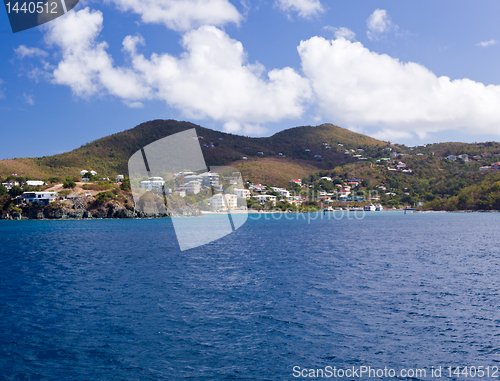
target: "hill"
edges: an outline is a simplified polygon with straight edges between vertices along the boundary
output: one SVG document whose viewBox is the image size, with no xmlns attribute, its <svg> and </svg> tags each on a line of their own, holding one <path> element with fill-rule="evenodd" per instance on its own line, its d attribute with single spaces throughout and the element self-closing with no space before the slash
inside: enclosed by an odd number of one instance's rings
<svg viewBox="0 0 500 381">
<path fill-rule="evenodd" d="M 161 138 L 192 128 L 196 129 L 207 165 L 233 165 L 241 169 L 255 181 L 275 181 L 275 185 L 284 185 L 285 180 L 291 177 L 302 177 L 319 170 L 331 168 L 355 160 L 344 154 L 345 149 L 363 149 L 370 152 L 375 152 L 382 149 L 387 143 L 329 124 L 324 124 L 316 127 L 310 126 L 298 127 L 282 131 L 270 137 L 260 138 L 252 138 L 212 130 L 191 123 L 171 120 L 154 120 L 139 125 L 134 128 L 102 138 L 86 144 L 70 152 L 46 157 L 0 160 L 0 176 L 5 178 L 15 172 L 19 176 L 43 179 L 54 177 L 74 176 L 83 169 L 94 170 L 101 175 L 110 177 L 127 173 L 128 160 L 133 153 L 145 146 Z M 249 160 L 241 160 L 245 156 Z"/>
</svg>

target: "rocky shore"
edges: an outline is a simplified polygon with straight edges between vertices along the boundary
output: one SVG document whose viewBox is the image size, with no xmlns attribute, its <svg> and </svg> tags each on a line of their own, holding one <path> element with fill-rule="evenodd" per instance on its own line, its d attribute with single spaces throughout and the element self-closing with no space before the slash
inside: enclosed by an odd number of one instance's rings
<svg viewBox="0 0 500 381">
<path fill-rule="evenodd" d="M 7 220 L 13 220 L 30 219 L 34 220 L 55 219 L 120 219 L 143 218 L 152 218 L 186 216 L 201 216 L 200 211 L 191 207 L 187 206 L 174 215 L 170 215 L 154 207 L 138 210 L 133 206 L 116 203 L 110 203 L 98 206 L 91 204 L 85 206 L 67 203 L 63 204 L 59 204 L 42 207 L 36 206 L 20 206 L 20 209 L 1 212 L 0 219 Z"/>
</svg>

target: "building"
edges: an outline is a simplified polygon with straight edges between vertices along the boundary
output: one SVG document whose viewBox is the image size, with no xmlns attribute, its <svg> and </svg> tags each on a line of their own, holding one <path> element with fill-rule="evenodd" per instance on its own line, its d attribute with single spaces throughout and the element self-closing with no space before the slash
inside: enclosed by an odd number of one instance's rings
<svg viewBox="0 0 500 381">
<path fill-rule="evenodd" d="M 53 202 L 56 201 L 58 193 L 56 192 L 24 192 L 22 196 L 22 201 L 26 203 L 36 204 L 39 205 L 48 205 Z"/>
<path fill-rule="evenodd" d="M 253 197 L 261 204 L 265 204 L 267 202 L 271 202 L 273 206 L 276 206 L 276 201 L 277 197 L 273 195 L 257 195 Z"/>
<path fill-rule="evenodd" d="M 259 184 L 252 184 L 251 187 L 252 191 L 257 192 L 259 193 L 264 192 L 268 189 L 267 188 L 265 185 Z"/>
<path fill-rule="evenodd" d="M 121 182 L 124 180 L 124 175 L 117 175 L 116 178 L 116 183 Z"/>
<path fill-rule="evenodd" d="M 237 197 L 238 198 L 249 199 L 251 195 L 250 196 L 250 191 L 247 189 L 234 188 L 235 193 Z"/>
<path fill-rule="evenodd" d="M 15 181 L 10 181 L 2 183 L 2 187 L 3 185 L 7 190 L 11 190 L 13 186 L 18 186 L 20 185 L 19 182 Z"/>
<path fill-rule="evenodd" d="M 215 187 L 219 185 L 219 173 L 206 172 L 205 173 L 199 174 L 190 174 L 184 177 L 184 183 L 186 184 L 192 181 L 198 181 L 201 185 L 202 189 L 206 189 L 211 187 Z"/>
<path fill-rule="evenodd" d="M 79 175 L 83 175 L 82 176 L 88 173 L 88 171 L 87 170 L 83 170 L 79 172 Z"/>
<path fill-rule="evenodd" d="M 141 188 L 146 189 L 146 191 L 152 191 L 156 193 L 162 193 L 163 187 L 165 183 L 165 182 L 162 177 L 151 177 L 147 179 L 149 180 L 143 181 L 139 184 Z"/>
<path fill-rule="evenodd" d="M 42 186 L 46 184 L 42 181 L 34 180 L 27 180 L 26 183 L 26 185 L 35 187 L 38 186 Z"/>
<path fill-rule="evenodd" d="M 469 155 L 467 154 L 460 154 L 462 155 L 458 155 L 458 158 L 462 159 L 463 161 L 468 162 L 469 160 Z"/>
<path fill-rule="evenodd" d="M 456 156 L 454 155 L 450 155 L 446 157 L 448 158 L 447 159 L 451 161 L 456 161 Z"/>
<path fill-rule="evenodd" d="M 290 191 L 287 190 L 283 188 L 272 187 L 271 189 L 276 192 L 281 196 L 287 198 L 291 197 L 290 196 Z"/>
<path fill-rule="evenodd" d="M 201 182 L 193 180 L 179 187 L 178 191 L 184 191 L 188 193 L 197 194 L 201 191 Z"/>
<path fill-rule="evenodd" d="M 496 170 L 500 169 L 500 162 L 495 162 L 497 163 L 492 163 L 491 165 L 491 169 Z"/>
<path fill-rule="evenodd" d="M 302 186 L 302 183 L 300 179 L 294 179 L 290 180 L 290 183 L 300 185 L 298 186 Z"/>
<path fill-rule="evenodd" d="M 212 209 L 217 211 L 222 210 L 232 210 L 237 209 L 237 195 L 233 194 L 216 194 L 208 200 Z"/>
</svg>

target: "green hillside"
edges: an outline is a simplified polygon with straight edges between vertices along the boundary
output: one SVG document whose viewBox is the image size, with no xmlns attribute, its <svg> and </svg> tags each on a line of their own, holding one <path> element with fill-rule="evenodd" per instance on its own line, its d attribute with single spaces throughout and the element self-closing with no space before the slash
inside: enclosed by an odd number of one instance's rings
<svg viewBox="0 0 500 381">
<path fill-rule="evenodd" d="M 101 175 L 110 177 L 119 174 L 126 174 L 128 161 L 131 155 L 143 147 L 161 138 L 192 128 L 196 128 L 207 165 L 228 165 L 237 161 L 239 166 L 243 166 L 242 156 L 255 161 L 277 157 L 282 162 L 266 161 L 271 172 L 278 170 L 282 163 L 305 168 L 305 172 L 299 169 L 296 175 L 317 170 L 330 168 L 354 160 L 343 154 L 345 148 L 363 148 L 369 151 L 375 151 L 387 143 L 329 124 L 313 127 L 309 126 L 292 128 L 265 138 L 253 138 L 225 133 L 201 127 L 191 123 L 171 120 L 154 120 L 137 126 L 137 127 L 96 140 L 70 152 L 56 155 L 38 158 L 8 159 L 0 161 L 0 176 L 6 177 L 16 172 L 20 176 L 42 179 L 57 176 L 73 176 L 83 169 L 96 171 Z M 257 175 L 252 176 L 258 180 Z M 345 147 L 339 147 L 339 143 Z"/>
</svg>

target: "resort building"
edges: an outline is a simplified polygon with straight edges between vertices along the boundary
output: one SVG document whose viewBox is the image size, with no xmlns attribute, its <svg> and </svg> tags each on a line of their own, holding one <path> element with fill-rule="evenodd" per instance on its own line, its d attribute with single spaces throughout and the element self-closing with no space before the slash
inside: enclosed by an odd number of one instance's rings
<svg viewBox="0 0 500 381">
<path fill-rule="evenodd" d="M 198 181 L 193 180 L 179 187 L 178 191 L 184 191 L 188 193 L 197 194 L 201 191 L 201 183 Z"/>
<path fill-rule="evenodd" d="M 164 179 L 161 177 L 150 177 L 149 179 L 140 183 L 140 187 L 144 189 L 146 189 L 146 191 L 153 191 L 156 193 L 161 193 L 164 185 L 165 183 Z"/>
<path fill-rule="evenodd" d="M 237 197 L 238 198 L 249 199 L 251 195 L 250 196 L 250 192 L 248 189 L 244 189 L 234 188 L 235 193 Z"/>
<path fill-rule="evenodd" d="M 217 211 L 222 210 L 232 210 L 237 209 L 237 195 L 233 194 L 216 194 L 208 200 L 212 209 Z"/>
<path fill-rule="evenodd" d="M 198 181 L 203 189 L 206 189 L 211 187 L 215 187 L 219 185 L 219 173 L 206 172 L 205 173 L 199 174 L 190 174 L 185 176 L 184 179 L 185 184 L 186 184 L 192 181 Z"/>
</svg>

